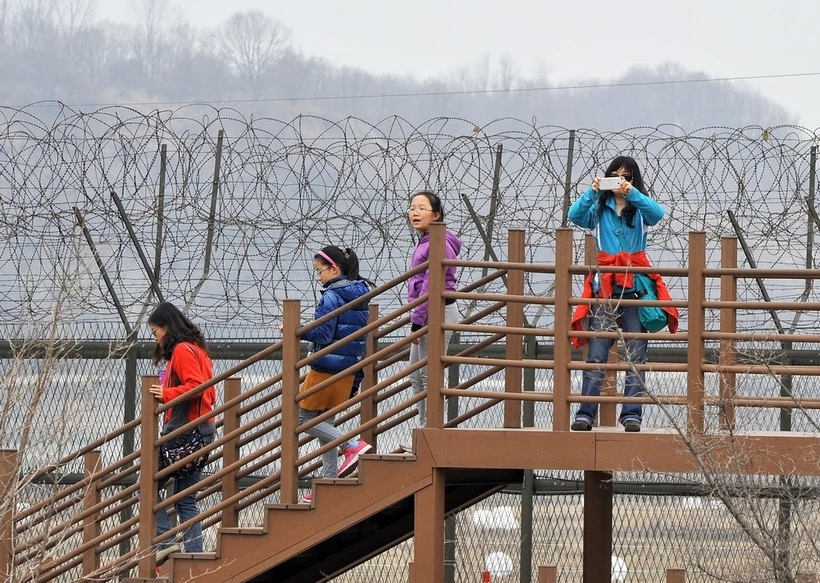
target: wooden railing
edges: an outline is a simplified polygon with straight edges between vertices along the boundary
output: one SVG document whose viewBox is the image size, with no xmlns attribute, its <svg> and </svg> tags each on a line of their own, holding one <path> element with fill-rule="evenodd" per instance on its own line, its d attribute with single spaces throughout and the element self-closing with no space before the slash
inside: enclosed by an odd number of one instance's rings
<svg viewBox="0 0 820 583">
<path fill-rule="evenodd" d="M 687 298 L 657 303 L 686 310 L 687 329 L 677 333 L 572 332 L 570 326 L 571 309 L 582 303 L 600 301 L 576 298 L 573 291 L 592 266 L 573 264 L 573 232 L 565 229 L 556 232 L 556 260 L 554 264 L 525 263 L 525 232 L 511 230 L 506 261 L 491 262 L 444 259 L 444 225 L 431 226 L 430 262 L 374 290 L 360 301 L 371 303 L 369 324 L 357 334 L 322 351 L 300 358 L 300 336 L 348 308 L 344 307 L 315 322 L 300 327 L 301 304 L 296 300 L 284 301 L 283 339 L 195 389 L 196 393 L 223 381 L 225 400 L 208 417 L 217 419 L 222 435 L 209 446 L 211 464 L 201 483 L 160 503 L 156 487 L 188 460 L 160 470 L 157 464 L 157 448 L 205 419 L 200 419 L 160 438 L 157 416 L 184 398 L 157 407 L 148 390 L 156 377 L 143 377 L 141 417 L 47 467 L 28 475 L 20 473 L 14 452 L 5 452 L 0 483 L 12 503 L 20 489 L 83 457 L 86 477 L 78 484 L 63 487 L 56 483 L 54 494 L 23 510 L 7 503 L 0 535 L 0 569 L 11 572 L 21 581 L 51 581 L 65 576 L 104 579 L 135 571 L 143 579 L 154 576 L 156 545 L 189 527 L 192 520 L 178 525 L 160 537 L 156 533 L 156 510 L 172 507 L 177 498 L 196 491 L 203 504 L 198 518 L 204 528 L 240 526 L 244 511 L 263 500 L 297 503 L 300 479 L 319 468 L 321 453 L 357 435 L 374 444 L 416 415 L 414 404 L 428 398 L 428 428 L 457 428 L 498 405 L 502 427 L 521 428 L 523 401 L 551 402 L 552 424 L 544 430 L 568 432 L 572 403 L 595 401 L 606 405 L 630 402 L 686 408 L 685 433 L 705 432 L 708 406 L 718 405 L 721 428 L 734 428 L 737 407 L 820 409 L 820 399 L 778 396 L 744 397 L 735 393 L 737 375 L 819 375 L 820 366 L 743 362 L 734 347 L 744 342 L 820 343 L 820 334 L 737 332 L 736 311 L 820 311 L 820 302 L 750 302 L 737 299 L 737 282 L 739 278 L 820 279 L 820 269 L 738 269 L 733 239 L 722 240 L 723 267 L 707 267 L 705 234 L 691 233 L 688 268 L 629 268 L 636 273 L 654 272 L 687 279 Z M 599 397 L 584 397 L 571 391 L 573 372 L 591 368 L 571 348 L 570 339 L 594 335 L 626 339 L 638 337 L 686 345 L 687 363 L 659 362 L 643 365 L 619 362 L 593 366 L 612 372 L 635 367 L 658 374 L 675 373 L 686 377 L 686 394 L 653 393 L 649 396 L 628 398 L 606 392 Z M 345 341 L 367 335 L 366 359 L 300 395 L 301 370 Z M 298 401 L 360 368 L 365 374 L 359 395 L 305 425 L 298 424 Z M 378 299 L 430 265 L 430 295 L 383 315 L 378 312 Z M 338 441 L 300 453 L 309 440 L 303 430 L 335 414 L 345 433 Z M 236 376 L 253 364 L 281 350 L 282 372 L 247 389 Z M 101 463 L 99 448 L 139 427 L 141 450 L 107 465 Z M 464 281 L 473 268 L 492 271 L 457 291 L 444 291 L 444 267 L 457 266 Z M 553 360 L 524 359 L 523 339 L 528 336 L 548 339 L 553 345 Z M 430 326 L 391 341 L 409 322 L 408 311 L 427 299 Z M 475 302 L 476 308 L 458 324 L 444 324 L 444 307 L 447 299 Z M 527 368 L 552 370 L 553 386 L 523 391 L 522 372 Z M 411 367 L 402 366 L 412 340 L 428 333 L 430 358 Z M 552 328 L 525 327 L 526 305 L 552 308 Z M 476 341 L 457 354 L 444 355 L 444 333 L 448 330 L 470 335 Z M 525 294 L 526 277 L 553 278 L 555 292 L 551 298 Z M 406 396 L 411 371 L 428 366 L 428 394 Z M 467 397 L 481 401 L 445 420 L 444 397 Z M 457 386 L 446 388 L 445 368 L 454 364 L 476 372 L 461 375 Z M 720 395 L 705 395 L 705 377 L 710 374 L 720 375 Z M 479 357 L 481 349 L 504 341 L 504 358 Z M 706 310 L 720 310 L 720 330 L 706 330 Z M 720 279 L 720 301 L 707 298 L 706 283 L 709 278 Z M 707 363 L 706 348 L 708 342 L 720 344 L 720 361 Z M 503 374 L 503 389 L 487 387 L 486 379 Z M 505 278 L 504 293 L 485 293 L 486 285 L 498 285 Z M 250 485 L 240 489 L 241 479 L 258 478 Z M 643 305 L 643 300 L 623 300 L 624 304 Z M 128 552 L 118 552 L 122 542 L 131 545 Z M 625 269 L 601 266 L 601 272 Z M 136 483 L 124 485 L 138 475 Z"/>
</svg>

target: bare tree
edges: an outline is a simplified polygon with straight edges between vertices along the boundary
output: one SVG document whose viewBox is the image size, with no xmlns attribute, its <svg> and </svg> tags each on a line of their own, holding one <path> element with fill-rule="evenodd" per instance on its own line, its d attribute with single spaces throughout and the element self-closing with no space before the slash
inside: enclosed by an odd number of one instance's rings
<svg viewBox="0 0 820 583">
<path fill-rule="evenodd" d="M 111 349 L 104 362 L 79 372 L 74 355 L 78 342 L 67 338 L 66 332 L 82 312 L 82 300 L 95 286 L 92 260 L 77 255 L 82 250 L 78 236 L 63 238 L 61 249 L 50 252 L 48 247 L 52 242 L 46 239 L 40 242 L 42 267 L 51 266 L 50 274 L 43 274 L 39 269 L 17 274 L 21 290 L 14 324 L 3 328 L 11 354 L 0 363 L 0 448 L 16 450 L 18 467 L 0 500 L 0 511 L 26 511 L 57 491 L 60 486 L 32 478 L 38 471 L 69 454 L 100 429 L 96 410 L 99 405 L 99 387 L 111 383 L 111 372 L 116 369 L 117 351 L 122 345 L 112 342 Z M 16 523 L 12 530 L 13 544 L 13 557 L 19 565 L 10 572 L 0 574 L 5 582 L 32 581 L 40 568 L 66 547 L 76 547 L 76 534 L 69 528 L 60 526 L 67 517 L 78 512 L 76 508 L 67 510 L 47 505 L 34 520 L 30 517 Z"/>
<path fill-rule="evenodd" d="M 286 49 L 291 35 L 290 29 L 257 10 L 245 12 L 236 12 L 217 31 L 215 37 L 217 53 L 245 85 L 249 94 L 255 98 L 260 96 L 263 88 L 263 80 Z"/>
<path fill-rule="evenodd" d="M 138 20 L 133 39 L 133 47 L 134 55 L 152 87 L 157 76 L 161 69 L 163 61 L 162 57 L 164 48 L 168 43 L 168 33 L 172 19 L 172 13 L 173 3 L 160 0 L 133 0 L 133 8 Z"/>
<path fill-rule="evenodd" d="M 689 478 L 698 483 L 710 498 L 719 502 L 715 510 L 728 514 L 743 539 L 749 543 L 750 553 L 743 569 L 733 566 L 731 574 L 727 574 L 725 565 L 716 566 L 713 561 L 703 561 L 696 557 L 690 559 L 694 568 L 716 581 L 732 581 L 736 583 L 799 583 L 806 580 L 801 573 L 812 570 L 820 561 L 820 547 L 815 543 L 820 536 L 820 526 L 814 517 L 794 510 L 816 504 L 816 481 L 796 474 L 793 468 L 779 465 L 779 476 L 756 475 L 747 471 L 752 460 L 766 454 L 760 450 L 751 451 L 733 427 L 706 426 L 702 433 L 688 431 L 682 418 L 659 400 L 656 391 L 641 380 L 644 391 L 655 403 L 680 436 L 698 471 Z M 778 355 L 764 351 L 745 352 L 735 351 L 738 357 L 749 363 L 768 365 L 778 361 Z M 805 409 L 798 407 L 806 416 L 815 431 L 820 429 Z M 733 405 L 722 400 L 717 406 L 717 411 L 724 411 Z M 768 378 L 778 385 L 783 380 L 773 372 Z M 627 361 L 639 381 L 640 377 L 633 362 Z M 777 465 L 773 457 L 771 465 Z M 718 418 L 712 418 L 713 425 Z"/>
<path fill-rule="evenodd" d="M 9 44 L 10 24 L 12 16 L 12 5 L 11 7 L 12 0 L 0 0 L 0 47 L 4 48 Z"/>
<path fill-rule="evenodd" d="M 54 16 L 56 5 L 56 0 L 18 0 L 18 8 L 15 15 L 16 44 L 19 49 L 28 52 L 38 52 L 47 51 L 53 44 L 55 37 L 55 29 Z"/>
<path fill-rule="evenodd" d="M 499 57 L 497 65 L 496 82 L 496 89 L 507 90 L 513 89 L 517 78 L 519 77 L 516 70 L 515 64 L 512 57 L 508 53 L 504 53 Z"/>
<path fill-rule="evenodd" d="M 452 83 L 457 90 L 466 91 L 482 91 L 490 89 L 491 75 L 491 68 L 490 55 L 485 53 L 469 64 L 463 66 L 456 70 L 452 77 Z"/>
<path fill-rule="evenodd" d="M 62 0 L 55 5 L 56 20 L 63 35 L 71 38 L 81 30 L 91 26 L 93 22 L 98 4 L 98 0 Z"/>
</svg>

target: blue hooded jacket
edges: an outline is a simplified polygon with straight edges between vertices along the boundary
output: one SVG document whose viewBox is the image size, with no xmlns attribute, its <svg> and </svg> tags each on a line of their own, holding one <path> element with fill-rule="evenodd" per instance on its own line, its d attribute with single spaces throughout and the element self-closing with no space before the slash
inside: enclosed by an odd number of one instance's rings
<svg viewBox="0 0 820 583">
<path fill-rule="evenodd" d="M 316 352 L 361 329 L 368 323 L 368 302 L 362 302 L 339 316 L 307 332 L 302 338 L 311 342 L 311 352 Z M 317 306 L 314 319 L 320 318 L 369 292 L 369 288 L 363 280 L 350 281 L 343 275 L 327 282 L 322 292 L 322 296 Z M 366 349 L 365 335 L 345 345 L 311 363 L 311 368 L 324 373 L 337 373 L 359 362 L 364 356 Z"/>
</svg>

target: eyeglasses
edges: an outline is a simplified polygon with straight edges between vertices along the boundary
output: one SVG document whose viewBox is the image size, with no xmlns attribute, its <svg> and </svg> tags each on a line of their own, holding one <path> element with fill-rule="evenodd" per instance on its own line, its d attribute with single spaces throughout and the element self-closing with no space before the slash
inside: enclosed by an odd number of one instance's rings
<svg viewBox="0 0 820 583">
<path fill-rule="evenodd" d="M 315 271 L 315 272 L 317 276 L 322 274 L 325 271 L 332 268 L 334 266 L 328 266 L 326 267 Z"/>
<path fill-rule="evenodd" d="M 414 214 L 416 213 L 421 214 L 425 212 L 427 212 L 433 210 L 425 207 L 411 207 L 407 210 L 408 214 Z"/>
<path fill-rule="evenodd" d="M 634 177 L 630 174 L 625 174 L 621 175 L 617 174 L 613 174 L 609 176 L 612 177 L 618 177 L 622 178 L 628 182 L 632 182 L 633 178 Z"/>
</svg>

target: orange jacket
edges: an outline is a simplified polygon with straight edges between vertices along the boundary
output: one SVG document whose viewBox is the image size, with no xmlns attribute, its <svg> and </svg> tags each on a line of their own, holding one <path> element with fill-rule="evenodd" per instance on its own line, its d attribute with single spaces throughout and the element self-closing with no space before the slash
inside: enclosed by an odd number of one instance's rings
<svg viewBox="0 0 820 583">
<path fill-rule="evenodd" d="M 614 255 L 599 250 L 597 256 L 598 264 L 604 266 L 624 266 L 647 267 L 652 266 L 644 251 L 634 253 L 620 252 Z M 611 297 L 615 288 L 628 289 L 633 288 L 633 272 L 621 272 L 617 273 L 607 272 L 599 274 L 599 282 L 598 297 L 605 299 Z M 587 324 L 591 306 L 587 304 L 577 305 L 571 321 L 571 327 L 573 331 L 583 331 L 589 329 Z M 647 274 L 655 283 L 657 294 L 659 300 L 672 300 L 671 296 L 667 287 L 659 274 Z M 661 309 L 668 314 L 668 328 L 671 333 L 675 333 L 678 328 L 679 313 L 676 307 L 662 307 Z M 591 298 L 595 297 L 593 290 L 593 279 L 596 273 L 590 273 L 585 280 L 582 298 Z M 572 338 L 573 344 L 577 349 L 587 343 L 588 338 Z"/>
<path fill-rule="evenodd" d="M 213 377 L 212 361 L 202 347 L 189 342 L 181 342 L 174 347 L 171 360 L 168 366 L 163 388 L 162 403 L 166 403 L 195 388 Z M 162 433 L 166 434 L 211 411 L 216 400 L 216 387 L 210 387 L 195 397 L 166 411 Z M 203 435 L 213 434 L 215 430 L 214 419 L 212 418 L 200 424 L 200 430 Z"/>
</svg>

